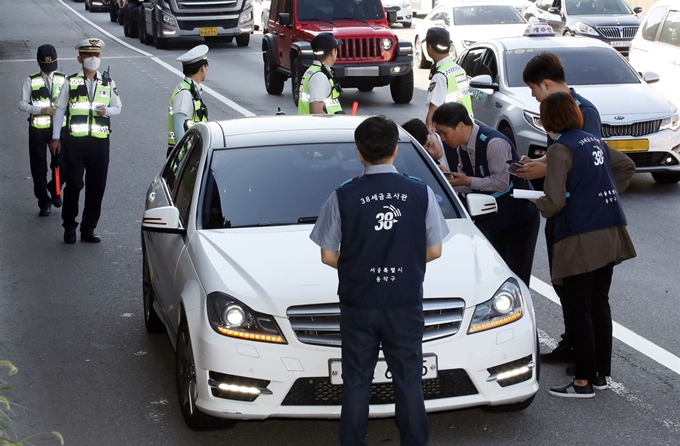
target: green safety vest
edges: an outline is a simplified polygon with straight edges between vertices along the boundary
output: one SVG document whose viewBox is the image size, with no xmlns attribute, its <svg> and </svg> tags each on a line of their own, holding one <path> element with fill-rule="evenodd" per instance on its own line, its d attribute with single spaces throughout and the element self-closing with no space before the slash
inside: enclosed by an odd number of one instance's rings
<svg viewBox="0 0 680 446">
<path fill-rule="evenodd" d="M 69 113 L 68 124 L 71 137 L 83 137 L 90 136 L 102 139 L 108 138 L 110 131 L 110 119 L 108 115 L 102 116 L 98 116 L 95 109 L 100 106 L 109 106 L 112 92 L 110 83 L 105 86 L 100 79 L 96 79 L 96 85 L 92 101 L 88 98 L 88 92 L 84 76 L 80 74 L 75 74 L 68 77 L 69 85 Z"/>
<path fill-rule="evenodd" d="M 51 96 L 41 72 L 36 73 L 30 76 L 31 88 L 31 105 L 38 106 L 42 108 L 47 107 L 53 107 L 56 100 L 62 88 L 66 78 L 64 74 L 55 71 L 53 74 Z M 52 127 L 52 122 L 53 116 L 49 115 L 40 115 L 32 114 L 29 119 L 30 125 L 37 129 L 48 129 Z M 66 126 L 66 117 L 63 118 L 62 127 Z"/>
<path fill-rule="evenodd" d="M 191 92 L 191 85 L 183 79 L 178 86 L 173 91 L 170 98 L 168 109 L 169 114 L 168 117 L 168 145 L 173 147 L 176 143 L 175 134 L 173 124 L 173 112 L 172 103 L 175 96 L 180 92 L 186 90 Z M 194 107 L 194 111 L 192 119 L 193 122 L 203 122 L 208 121 L 208 116 L 207 111 L 200 97 L 196 98 L 192 93 L 192 98 Z"/>
<path fill-rule="evenodd" d="M 466 73 L 463 69 L 452 60 L 443 64 L 437 68 L 436 72 L 442 73 L 446 77 L 447 83 L 447 92 L 445 102 L 457 102 L 465 106 L 472 118 L 473 116 L 471 94 Z"/>
<path fill-rule="evenodd" d="M 312 76 L 322 71 L 322 67 L 320 65 L 312 64 L 306 71 L 302 79 L 298 104 L 298 114 L 310 114 L 310 105 L 309 82 Z M 331 93 L 324 101 L 324 111 L 328 114 L 336 114 L 342 112 L 342 108 L 339 99 L 340 93 L 336 87 L 335 89 L 335 80 L 332 78 L 327 78 L 331 87 Z"/>
</svg>

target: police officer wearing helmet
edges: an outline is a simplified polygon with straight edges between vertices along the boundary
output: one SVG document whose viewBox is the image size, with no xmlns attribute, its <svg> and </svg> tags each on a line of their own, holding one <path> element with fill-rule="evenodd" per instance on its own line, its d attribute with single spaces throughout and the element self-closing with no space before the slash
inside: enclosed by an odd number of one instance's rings
<svg viewBox="0 0 680 446">
<path fill-rule="evenodd" d="M 473 116 L 471 95 L 465 70 L 457 64 L 450 55 L 451 41 L 449 32 L 445 29 L 440 27 L 433 27 L 428 29 L 425 40 L 428 54 L 434 61 L 429 76 L 430 81 L 427 99 L 428 109 L 426 120 L 427 127 L 432 127 L 432 117 L 437 108 L 447 102 L 458 102 L 465 106 L 470 116 Z"/>
<path fill-rule="evenodd" d="M 334 78 L 331 69 L 338 57 L 338 47 L 342 44 L 331 33 L 325 32 L 317 35 L 312 39 L 311 44 L 315 59 L 312 65 L 307 69 L 302 78 L 298 103 L 298 114 L 343 114 L 339 98 L 342 93 L 342 88 Z M 320 72 L 324 75 L 316 75 Z"/>
<path fill-rule="evenodd" d="M 94 233 L 101 213 L 101 205 L 105 189 L 109 162 L 110 140 L 110 117 L 119 115 L 122 105 L 115 82 L 109 77 L 108 70 L 103 75 L 98 71 L 101 61 L 101 52 L 105 45 L 103 40 L 95 38 L 88 38 L 74 45 L 79 54 L 77 58 L 83 70 L 69 76 L 55 103 L 56 109 L 54 121 L 59 123 L 68 112 L 67 127 L 68 143 L 62 147 L 59 129 L 54 127 L 50 149 L 54 153 L 63 152 L 66 185 L 64 189 L 62 217 L 64 230 L 64 243 L 75 244 L 80 191 L 85 188 L 86 194 L 80 231 L 82 242 L 99 243 L 102 239 Z"/>
<path fill-rule="evenodd" d="M 28 76 L 23 86 L 22 97 L 19 106 L 20 110 L 29 113 L 29 157 L 34 189 L 34 194 L 38 201 L 39 210 L 39 216 L 45 217 L 50 215 L 52 206 L 61 207 L 62 203 L 61 197 L 56 195 L 55 170 L 59 157 L 52 154 L 50 165 L 52 172 L 52 180 L 47 183 L 47 148 L 52 138 L 53 128 L 53 117 L 55 113 L 54 102 L 57 98 L 64 84 L 66 78 L 64 74 L 57 71 L 57 52 L 53 45 L 46 44 L 39 47 L 37 51 L 37 60 L 40 67 L 40 71 Z M 56 127 L 60 129 L 66 125 L 63 119 Z M 59 181 L 63 184 L 63 178 Z"/>
<path fill-rule="evenodd" d="M 182 62 L 183 70 L 185 77 L 172 92 L 168 108 L 169 112 L 168 119 L 168 148 L 166 156 L 168 156 L 176 144 L 194 123 L 208 120 L 208 110 L 201 96 L 202 89 L 200 84 L 206 80 L 209 63 L 207 55 L 209 49 L 208 45 L 198 45 L 175 60 Z"/>
</svg>

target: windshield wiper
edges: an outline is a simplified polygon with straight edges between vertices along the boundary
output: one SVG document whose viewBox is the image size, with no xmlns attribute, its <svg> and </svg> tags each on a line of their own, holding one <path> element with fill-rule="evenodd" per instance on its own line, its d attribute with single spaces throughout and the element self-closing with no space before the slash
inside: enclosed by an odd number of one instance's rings
<svg viewBox="0 0 680 446">
<path fill-rule="evenodd" d="M 329 20 L 320 18 L 306 18 L 306 17 L 303 19 L 298 19 L 301 21 L 317 21 L 324 22 L 328 23 L 332 25 L 335 25 L 335 23 Z"/>
<path fill-rule="evenodd" d="M 316 223 L 318 216 L 311 216 L 309 217 L 302 217 L 298 218 L 298 224 L 312 223 Z"/>
<path fill-rule="evenodd" d="M 358 18 L 352 17 L 334 17 L 334 19 L 339 20 L 349 20 L 358 21 L 362 23 L 367 25 L 369 24 L 368 22 Z"/>
<path fill-rule="evenodd" d="M 299 224 L 304 224 L 315 223 L 319 217 L 316 216 L 311 216 L 307 217 L 301 217 L 297 219 L 297 222 L 285 221 L 287 222 L 263 222 L 251 225 L 246 225 L 249 226 L 256 227 L 279 226 L 283 226 Z"/>
</svg>

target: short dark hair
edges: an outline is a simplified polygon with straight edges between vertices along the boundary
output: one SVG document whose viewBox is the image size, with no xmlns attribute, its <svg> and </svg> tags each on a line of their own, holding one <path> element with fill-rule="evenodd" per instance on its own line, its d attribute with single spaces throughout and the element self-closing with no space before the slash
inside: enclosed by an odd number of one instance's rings
<svg viewBox="0 0 680 446">
<path fill-rule="evenodd" d="M 583 125 L 583 117 L 581 112 L 573 97 L 569 93 L 561 92 L 549 94 L 540 104 L 540 108 L 541 124 L 545 130 L 555 133 L 561 133 L 571 129 L 581 129 Z"/>
<path fill-rule="evenodd" d="M 536 85 L 540 84 L 543 80 L 550 80 L 554 82 L 565 83 L 565 73 L 560 58 L 553 53 L 547 52 L 542 52 L 531 58 L 527 63 L 523 71 L 523 80 L 526 84 L 531 83 Z"/>
<path fill-rule="evenodd" d="M 203 60 L 200 60 L 196 62 L 189 64 L 183 64 L 183 74 L 187 76 L 195 74 L 205 65 L 209 65 L 207 59 Z"/>
<path fill-rule="evenodd" d="M 374 164 L 387 159 L 392 156 L 397 145 L 399 131 L 395 122 L 381 115 L 368 118 L 361 122 L 355 130 L 354 135 L 356 145 L 364 160 L 369 163 Z"/>
<path fill-rule="evenodd" d="M 466 107 L 458 102 L 449 102 L 443 104 L 435 110 L 432 120 L 435 123 L 453 128 L 457 127 L 460 122 L 462 122 L 468 126 L 472 126 L 473 122 Z"/>
<path fill-rule="evenodd" d="M 420 118 L 414 118 L 402 124 L 402 128 L 408 132 L 412 137 L 422 145 L 424 145 L 430 132 L 426 124 Z"/>
</svg>

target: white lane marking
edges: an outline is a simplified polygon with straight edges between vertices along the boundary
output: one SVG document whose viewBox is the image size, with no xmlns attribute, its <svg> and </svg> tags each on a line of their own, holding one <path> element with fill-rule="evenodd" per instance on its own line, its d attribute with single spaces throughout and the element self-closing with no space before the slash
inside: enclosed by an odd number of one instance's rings
<svg viewBox="0 0 680 446">
<path fill-rule="evenodd" d="M 615 322 L 614 323 L 614 337 L 674 372 L 680 375 L 680 358 Z M 113 40 L 135 52 L 149 57 L 155 62 L 181 77 L 184 75 L 177 69 L 149 53 L 131 45 L 111 34 L 87 19 L 61 0 L 57 0 L 64 6 L 99 31 Z M 550 285 L 532 275 L 531 280 L 531 288 L 559 305 L 559 299 Z M 208 87 L 203 86 L 203 90 L 227 106 L 247 117 L 256 116 L 256 115 Z"/>
<path fill-rule="evenodd" d="M 617 339 L 662 365 L 674 372 L 680 375 L 680 357 L 676 356 L 670 352 L 660 347 L 616 322 L 613 322 L 613 336 Z M 534 276 L 531 276 L 531 288 L 555 303 L 561 305 L 557 296 L 552 286 L 542 281 Z"/>
</svg>

